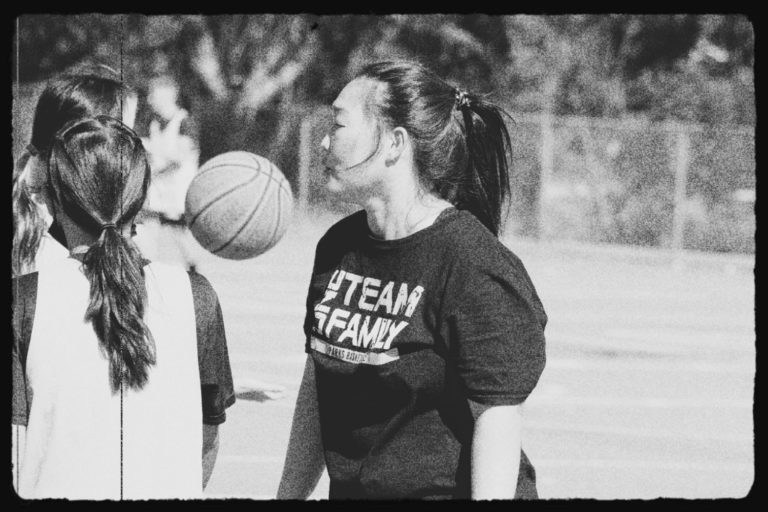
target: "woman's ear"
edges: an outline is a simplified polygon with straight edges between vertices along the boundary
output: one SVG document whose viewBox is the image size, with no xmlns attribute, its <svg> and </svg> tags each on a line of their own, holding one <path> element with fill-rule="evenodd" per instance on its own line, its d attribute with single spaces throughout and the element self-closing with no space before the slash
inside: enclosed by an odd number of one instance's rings
<svg viewBox="0 0 768 512">
<path fill-rule="evenodd" d="M 410 144 L 410 139 L 407 131 L 401 127 L 396 127 L 391 132 L 390 145 L 388 149 L 388 154 L 386 155 L 385 164 L 388 166 L 394 165 L 403 155 Z"/>
</svg>

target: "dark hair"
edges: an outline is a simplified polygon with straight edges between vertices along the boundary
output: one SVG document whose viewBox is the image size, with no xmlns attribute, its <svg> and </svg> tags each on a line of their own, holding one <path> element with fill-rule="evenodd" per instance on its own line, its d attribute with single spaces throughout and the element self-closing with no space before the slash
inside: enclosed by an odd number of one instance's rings
<svg viewBox="0 0 768 512">
<path fill-rule="evenodd" d="M 32 264 L 45 231 L 46 227 L 38 206 L 33 200 L 29 191 L 23 181 L 24 176 L 23 171 L 30 155 L 24 155 L 27 157 L 19 160 L 16 165 L 14 172 L 12 188 L 12 198 L 14 225 L 11 260 L 12 260 L 12 275 L 20 275 L 26 272 Z"/>
<path fill-rule="evenodd" d="M 84 230 L 98 236 L 98 240 L 88 249 L 83 260 L 84 272 L 90 283 L 90 301 L 84 318 L 90 321 L 109 360 L 112 386 L 116 390 L 123 382 L 138 390 L 147 382 L 148 367 L 155 363 L 155 348 L 153 339 L 143 319 L 146 296 L 141 254 L 132 241 L 121 233 L 121 227 L 133 221 L 145 199 L 150 180 L 150 170 L 146 153 L 139 137 L 120 121 L 107 115 L 69 123 L 55 136 L 50 155 L 48 189 L 54 204 Z"/>
<path fill-rule="evenodd" d="M 40 95 L 36 106 L 32 127 L 31 144 L 44 160 L 48 157 L 54 136 L 65 124 L 77 119 L 99 115 L 109 115 L 120 119 L 125 98 L 135 92 L 122 81 L 120 74 L 106 65 L 90 65 L 67 73 L 49 81 Z M 47 228 L 41 215 L 21 180 L 19 174 L 24 170 L 24 164 L 15 170 L 13 193 L 14 232 L 12 254 L 12 267 L 15 274 L 22 273 L 24 268 L 32 264 L 43 236 Z"/>
<path fill-rule="evenodd" d="M 392 128 L 399 126 L 405 128 L 414 142 L 414 158 L 418 173 L 424 185 L 459 208 L 471 211 L 493 234 L 498 236 L 504 203 L 510 192 L 508 171 L 511 154 L 511 143 L 503 117 L 503 110 L 479 97 L 457 89 L 418 63 L 386 61 L 367 66 L 355 77 L 370 79 L 382 84 L 369 96 L 372 113 Z"/>
</svg>

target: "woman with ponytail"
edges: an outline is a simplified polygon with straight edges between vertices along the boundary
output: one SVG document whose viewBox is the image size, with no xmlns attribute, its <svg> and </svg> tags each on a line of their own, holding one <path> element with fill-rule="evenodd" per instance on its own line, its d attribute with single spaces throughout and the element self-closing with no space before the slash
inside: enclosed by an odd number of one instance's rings
<svg viewBox="0 0 768 512">
<path fill-rule="evenodd" d="M 145 201 L 151 173 L 141 139 L 121 121 L 107 115 L 68 122 L 52 138 L 48 155 L 46 188 L 47 208 L 64 234 L 69 256 L 14 280 L 13 417 L 17 439 L 14 449 L 15 486 L 22 498 L 111 499 L 198 498 L 211 472 L 216 452 L 217 427 L 225 418 L 225 409 L 235 401 L 220 308 L 215 292 L 204 277 L 179 267 L 147 262 L 130 237 L 133 221 Z"/>
<path fill-rule="evenodd" d="M 536 499 L 535 471 L 521 447 L 522 404 L 537 383 L 545 363 L 545 312 L 522 262 L 498 240 L 509 189 L 510 141 L 502 110 L 482 98 L 452 86 L 420 65 L 404 62 L 384 62 L 368 66 L 343 89 L 332 105 L 334 124 L 323 142 L 327 188 L 341 200 L 359 205 L 362 210 L 338 222 L 319 241 L 308 295 L 305 325 L 307 363 L 298 398 L 278 498 L 307 498 L 326 467 L 330 477 L 330 499 Z"/>
<path fill-rule="evenodd" d="M 81 118 L 99 115 L 108 115 L 120 119 L 129 126 L 133 125 L 136 114 L 138 97 L 134 91 L 123 82 L 119 73 L 105 65 L 91 65 L 68 72 L 49 81 L 39 96 L 35 110 L 31 132 L 31 140 L 18 159 L 14 171 L 12 197 L 14 224 L 12 252 L 12 272 L 14 276 L 26 274 L 68 255 L 61 229 L 53 220 L 46 206 L 45 189 L 47 178 L 47 164 L 54 135 L 68 122 Z"/>
</svg>

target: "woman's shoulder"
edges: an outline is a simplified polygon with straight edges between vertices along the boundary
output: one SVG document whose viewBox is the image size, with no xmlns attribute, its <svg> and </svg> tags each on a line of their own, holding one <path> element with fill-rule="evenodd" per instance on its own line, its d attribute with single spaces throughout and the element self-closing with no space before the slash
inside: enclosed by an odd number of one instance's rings
<svg viewBox="0 0 768 512">
<path fill-rule="evenodd" d="M 207 302 L 214 303 L 218 302 L 218 296 L 213 286 L 206 277 L 195 270 L 189 270 L 187 273 L 192 289 L 192 293 L 194 298 L 203 300 Z"/>
<path fill-rule="evenodd" d="M 328 229 L 327 234 L 338 233 L 343 233 L 351 231 L 360 231 L 366 224 L 366 214 L 365 210 L 359 210 L 342 218 L 336 222 Z"/>
<path fill-rule="evenodd" d="M 463 210 L 458 210 L 454 215 L 451 223 L 447 226 L 445 239 L 448 247 L 460 257 L 472 260 L 484 261 L 490 257 L 495 258 L 500 256 L 504 259 L 514 255 L 497 237 L 470 212 Z"/>
<path fill-rule="evenodd" d="M 480 222 L 474 215 L 467 211 L 459 211 L 453 224 L 448 232 L 446 245 L 452 256 L 455 265 L 459 266 L 466 272 L 487 274 L 515 278 L 522 283 L 529 283 L 528 274 L 522 261 L 514 252 Z"/>
<path fill-rule="evenodd" d="M 526 268 L 521 259 L 469 212 L 463 211 L 450 232 L 450 249 L 453 253 L 451 274 L 456 276 L 458 285 L 475 293 L 483 294 L 501 288 L 520 297 L 536 311 L 542 325 L 546 325 L 546 315 L 534 285 Z"/>
<path fill-rule="evenodd" d="M 343 241 L 356 239 L 361 236 L 365 235 L 367 227 L 367 223 L 365 210 L 360 210 L 339 220 L 330 227 L 320 239 L 318 246 L 328 244 L 337 245 Z"/>
</svg>

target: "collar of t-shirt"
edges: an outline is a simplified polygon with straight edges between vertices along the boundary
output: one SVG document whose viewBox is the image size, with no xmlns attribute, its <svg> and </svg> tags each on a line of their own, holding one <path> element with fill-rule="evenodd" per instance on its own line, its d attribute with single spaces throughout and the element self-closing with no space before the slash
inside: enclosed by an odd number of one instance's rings
<svg viewBox="0 0 768 512">
<path fill-rule="evenodd" d="M 442 231 L 447 222 L 455 217 L 460 211 L 452 206 L 447 208 L 440 213 L 432 224 L 414 233 L 402 238 L 391 240 L 385 240 L 375 237 L 368 226 L 365 211 L 361 217 L 364 223 L 364 229 L 367 235 L 365 244 L 372 248 L 384 250 L 398 249 L 415 245 L 421 243 Z"/>
</svg>

